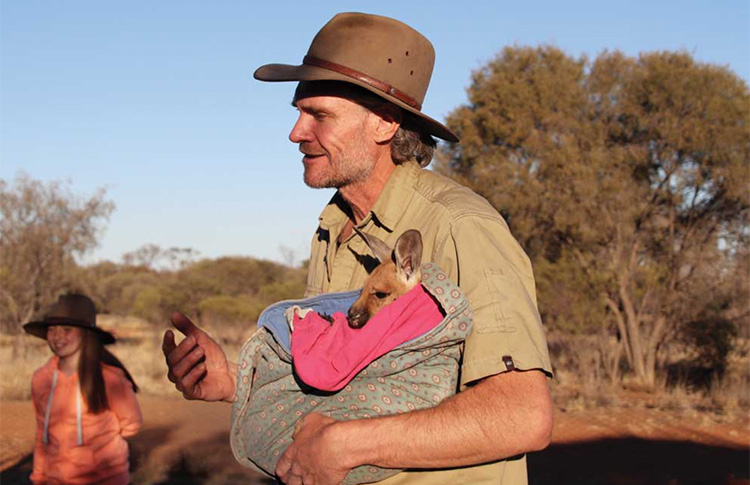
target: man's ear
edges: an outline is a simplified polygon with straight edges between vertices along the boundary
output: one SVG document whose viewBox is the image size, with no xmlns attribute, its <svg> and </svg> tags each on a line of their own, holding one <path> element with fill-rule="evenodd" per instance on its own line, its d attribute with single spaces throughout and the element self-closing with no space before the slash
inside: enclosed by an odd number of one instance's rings
<svg viewBox="0 0 750 485">
<path fill-rule="evenodd" d="M 378 108 L 377 112 L 372 113 L 376 123 L 374 134 L 376 143 L 387 143 L 394 137 L 400 126 L 402 121 L 402 116 L 401 109 L 394 105 L 389 104 Z"/>
</svg>

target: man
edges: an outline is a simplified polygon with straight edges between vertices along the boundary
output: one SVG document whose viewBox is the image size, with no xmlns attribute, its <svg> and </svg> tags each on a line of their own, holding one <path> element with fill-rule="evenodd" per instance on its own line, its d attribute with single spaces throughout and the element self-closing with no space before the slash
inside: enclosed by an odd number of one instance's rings
<svg viewBox="0 0 750 485">
<path fill-rule="evenodd" d="M 392 244 L 406 229 L 419 228 L 424 241 L 423 260 L 435 262 L 458 283 L 473 306 L 475 318 L 472 334 L 466 342 L 460 378 L 461 392 L 430 409 L 381 418 L 339 422 L 312 412 L 299 422 L 294 440 L 280 460 L 276 472 L 287 485 L 340 483 L 350 469 L 363 464 L 410 469 L 382 482 L 386 484 L 526 484 L 525 453 L 546 447 L 551 437 L 553 411 L 547 381 L 551 370 L 538 312 L 530 263 L 498 213 L 483 198 L 448 179 L 423 169 L 431 160 L 435 142 L 433 136 L 457 143 L 457 137 L 446 127 L 420 112 L 434 64 L 434 51 L 429 41 L 409 26 L 387 17 L 349 13 L 337 15 L 317 33 L 301 66 L 267 65 L 256 70 L 255 78 L 266 81 L 299 81 L 293 102 L 300 115 L 289 137 L 303 153 L 304 180 L 311 188 L 332 187 L 338 190 L 322 214 L 312 245 L 307 295 L 361 288 L 372 257 L 354 227 Z M 170 330 L 165 335 L 163 349 L 170 369 L 169 378 L 187 399 L 233 400 L 236 368 L 211 339 L 179 313 L 173 316 L 173 324 L 188 337 L 176 347 Z"/>
</svg>

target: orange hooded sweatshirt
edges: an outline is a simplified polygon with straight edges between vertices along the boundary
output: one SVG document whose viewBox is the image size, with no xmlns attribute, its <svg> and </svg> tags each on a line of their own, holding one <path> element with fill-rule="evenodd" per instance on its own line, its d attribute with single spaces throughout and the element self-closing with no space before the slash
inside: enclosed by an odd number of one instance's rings
<svg viewBox="0 0 750 485">
<path fill-rule="evenodd" d="M 128 446 L 124 438 L 134 435 L 140 430 L 142 423 L 140 408 L 131 384 L 121 369 L 103 364 L 102 369 L 110 409 L 98 414 L 90 413 L 85 400 L 80 392 L 78 374 L 66 375 L 58 369 L 59 358 L 54 356 L 34 373 L 32 380 L 32 397 L 36 412 L 37 426 L 31 481 L 36 484 L 70 484 L 127 485 L 130 481 L 129 473 Z"/>
</svg>

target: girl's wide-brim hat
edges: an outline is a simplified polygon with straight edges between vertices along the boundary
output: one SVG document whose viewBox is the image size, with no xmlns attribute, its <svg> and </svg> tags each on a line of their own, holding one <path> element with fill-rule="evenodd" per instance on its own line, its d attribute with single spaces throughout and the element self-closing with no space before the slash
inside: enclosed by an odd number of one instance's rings
<svg viewBox="0 0 750 485">
<path fill-rule="evenodd" d="M 458 137 L 442 124 L 426 115 L 421 110 L 434 66 L 435 52 L 431 42 L 417 31 L 402 22 L 386 17 L 360 13 L 340 13 L 333 17 L 315 36 L 301 65 L 271 64 L 262 66 L 255 71 L 254 78 L 264 81 L 315 81 L 328 80 L 349 82 L 368 90 L 413 114 L 416 124 L 428 133 L 451 142 L 458 142 Z"/>
<path fill-rule="evenodd" d="M 46 339 L 47 335 L 47 328 L 50 326 L 59 325 L 74 326 L 87 329 L 97 333 L 103 344 L 112 344 L 116 340 L 114 335 L 96 326 L 96 311 L 93 301 L 84 295 L 69 294 L 60 296 L 56 304 L 53 305 L 42 320 L 26 323 L 23 327 L 26 332 L 40 338 Z"/>
</svg>

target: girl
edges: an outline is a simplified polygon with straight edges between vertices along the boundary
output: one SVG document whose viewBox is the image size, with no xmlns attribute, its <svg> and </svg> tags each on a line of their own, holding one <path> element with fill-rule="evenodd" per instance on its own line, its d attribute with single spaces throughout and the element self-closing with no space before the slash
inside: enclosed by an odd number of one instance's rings
<svg viewBox="0 0 750 485">
<path fill-rule="evenodd" d="M 72 484 L 125 485 L 130 482 L 127 437 L 135 435 L 141 429 L 142 417 L 135 393 L 138 389 L 131 375 L 119 360 L 103 346 L 115 342 L 114 336 L 96 326 L 96 314 L 93 302 L 85 295 L 69 294 L 60 297 L 43 320 L 24 324 L 25 332 L 46 339 L 53 354 L 52 358 L 34 373 L 32 380 L 32 396 L 37 418 L 37 428 L 31 481 L 35 484 Z"/>
</svg>

